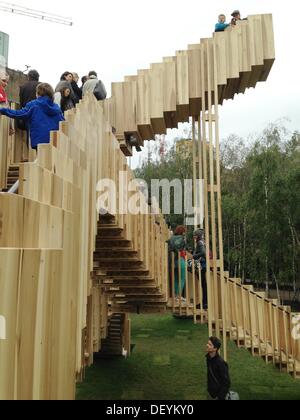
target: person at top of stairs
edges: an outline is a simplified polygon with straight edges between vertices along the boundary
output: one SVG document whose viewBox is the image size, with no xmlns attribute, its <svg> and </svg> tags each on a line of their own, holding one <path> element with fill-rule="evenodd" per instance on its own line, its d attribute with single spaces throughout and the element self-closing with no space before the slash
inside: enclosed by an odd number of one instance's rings
<svg viewBox="0 0 300 420">
<path fill-rule="evenodd" d="M 221 32 L 225 31 L 226 28 L 230 26 L 230 24 L 226 23 L 226 16 L 224 14 L 220 14 L 218 18 L 218 22 L 215 26 L 215 32 Z"/>
<path fill-rule="evenodd" d="M 36 150 L 38 145 L 39 144 L 50 143 L 50 132 L 59 129 L 59 122 L 64 121 L 64 117 L 60 108 L 58 105 L 54 104 L 54 92 L 52 87 L 48 83 L 44 83 L 37 86 L 37 99 L 28 103 L 26 107 L 18 111 L 7 108 L 0 108 L 0 114 L 4 115 L 10 118 L 17 119 L 22 119 L 27 121 L 30 133 L 31 147 Z"/>
</svg>

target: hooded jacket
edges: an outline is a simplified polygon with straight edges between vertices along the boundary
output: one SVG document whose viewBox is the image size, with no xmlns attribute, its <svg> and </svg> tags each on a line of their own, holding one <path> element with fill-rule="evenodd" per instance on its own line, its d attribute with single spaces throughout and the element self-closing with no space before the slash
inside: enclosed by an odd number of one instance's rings
<svg viewBox="0 0 300 420">
<path fill-rule="evenodd" d="M 16 111 L 5 108 L 0 109 L 0 113 L 14 119 L 22 119 L 26 121 L 29 129 L 32 148 L 36 148 L 38 144 L 50 143 L 50 132 L 58 130 L 60 121 L 64 121 L 64 117 L 59 106 L 55 104 L 48 96 L 43 96 L 33 101 L 29 102 L 25 108 Z"/>
</svg>

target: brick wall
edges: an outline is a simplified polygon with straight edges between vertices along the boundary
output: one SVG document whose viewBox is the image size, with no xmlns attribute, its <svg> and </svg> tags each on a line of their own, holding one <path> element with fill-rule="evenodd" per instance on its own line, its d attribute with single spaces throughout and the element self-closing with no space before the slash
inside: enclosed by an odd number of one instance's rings
<svg viewBox="0 0 300 420">
<path fill-rule="evenodd" d="M 8 86 L 6 90 L 8 95 L 9 101 L 12 102 L 19 103 L 19 86 L 23 84 L 27 81 L 27 76 L 22 73 L 22 72 L 9 69 L 7 69 L 7 73 L 9 74 L 10 78 L 10 80 Z"/>
</svg>

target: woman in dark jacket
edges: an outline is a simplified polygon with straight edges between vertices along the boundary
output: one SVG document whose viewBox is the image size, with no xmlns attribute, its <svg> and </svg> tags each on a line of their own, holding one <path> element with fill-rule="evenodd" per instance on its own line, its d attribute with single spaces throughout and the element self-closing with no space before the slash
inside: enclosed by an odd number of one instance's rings
<svg viewBox="0 0 300 420">
<path fill-rule="evenodd" d="M 60 107 L 53 102 L 54 98 L 54 92 L 52 87 L 48 83 L 38 85 L 37 90 L 37 99 L 28 103 L 26 107 L 20 110 L 11 110 L 7 108 L 0 109 L 0 114 L 4 115 L 10 118 L 17 119 L 22 119 L 26 121 L 28 125 L 30 134 L 31 146 L 33 149 L 37 149 L 38 144 L 50 143 L 50 132 L 59 130 L 59 122 L 64 120 Z"/>
<path fill-rule="evenodd" d="M 62 111 L 65 112 L 75 107 L 74 103 L 71 97 L 71 92 L 70 88 L 66 87 L 63 87 L 60 92 L 56 92 L 54 96 L 54 102 L 58 105 L 59 105 Z"/>
<path fill-rule="evenodd" d="M 69 88 L 71 92 L 71 98 L 74 104 L 75 107 L 76 103 L 76 96 L 73 89 L 72 85 L 73 79 L 73 74 L 70 72 L 67 71 L 63 73 L 58 84 L 55 89 L 55 93 L 58 92 L 62 92 L 60 91 L 64 88 Z"/>
</svg>

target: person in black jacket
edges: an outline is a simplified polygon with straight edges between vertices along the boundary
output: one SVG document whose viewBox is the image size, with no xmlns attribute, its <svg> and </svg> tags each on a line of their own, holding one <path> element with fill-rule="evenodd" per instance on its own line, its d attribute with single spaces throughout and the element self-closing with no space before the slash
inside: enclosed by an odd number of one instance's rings
<svg viewBox="0 0 300 420">
<path fill-rule="evenodd" d="M 195 249 L 193 253 L 193 258 L 195 262 L 201 265 L 201 281 L 203 297 L 202 306 L 205 311 L 208 307 L 208 303 L 207 280 L 207 272 L 206 255 L 206 251 L 205 234 L 203 229 L 198 229 L 193 233 L 194 241 L 195 245 L 196 243 Z M 199 273 L 198 271 L 197 269 L 197 273 Z"/>
<path fill-rule="evenodd" d="M 78 86 L 79 78 L 78 74 L 75 72 L 73 72 L 73 79 L 71 83 L 72 88 L 75 96 L 75 102 L 77 105 L 82 98 L 82 89 Z"/>
<path fill-rule="evenodd" d="M 39 73 L 35 70 L 30 70 L 28 74 L 28 80 L 25 84 L 20 87 L 20 107 L 23 108 L 30 102 L 36 99 L 36 91 L 37 87 L 39 84 Z"/>
<path fill-rule="evenodd" d="M 230 379 L 228 366 L 226 362 L 223 360 L 219 354 L 219 351 L 221 347 L 221 342 L 218 338 L 214 337 L 210 337 L 207 346 L 207 353 L 206 360 L 207 358 L 208 378 L 208 393 L 212 399 L 220 401 L 225 400 L 230 390 L 231 383 Z"/>
<path fill-rule="evenodd" d="M 40 82 L 39 81 L 39 77 L 40 77 L 39 73 L 35 70 L 30 70 L 28 74 L 28 80 L 24 85 L 20 86 L 19 95 L 20 105 L 20 109 L 25 108 L 28 103 L 36 99 L 36 89 Z M 28 133 L 28 128 L 25 120 L 18 120 L 17 123 L 17 127 L 21 130 L 27 131 L 27 145 L 29 140 Z"/>
</svg>

